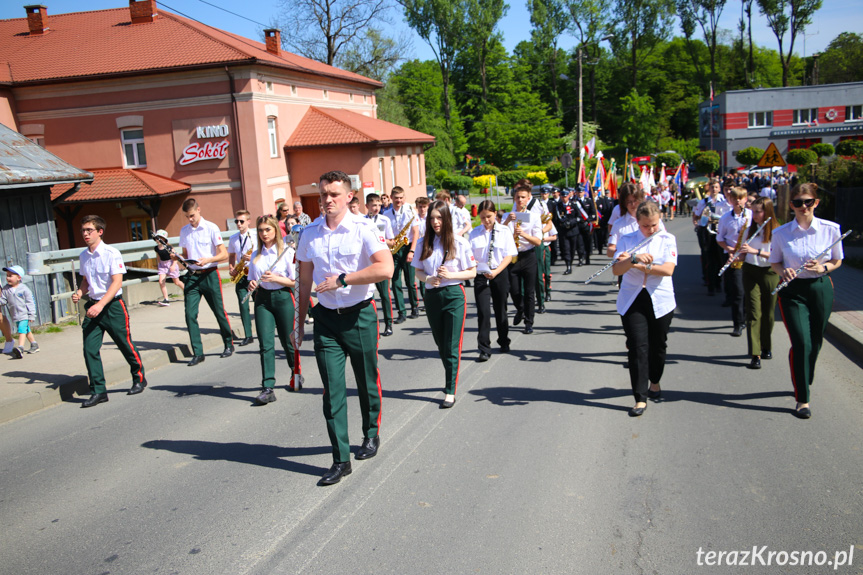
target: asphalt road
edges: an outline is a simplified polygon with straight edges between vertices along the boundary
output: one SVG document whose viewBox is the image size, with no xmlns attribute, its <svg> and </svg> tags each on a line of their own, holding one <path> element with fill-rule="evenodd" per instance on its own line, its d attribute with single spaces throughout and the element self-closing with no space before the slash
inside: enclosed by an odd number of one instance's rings
<svg viewBox="0 0 863 575">
<path fill-rule="evenodd" d="M 252 406 L 260 375 L 257 349 L 244 348 L 230 360 L 213 357 L 197 368 L 174 365 L 149 373 L 150 387 L 143 395 L 128 398 L 124 385 L 112 390 L 110 402 L 87 411 L 70 402 L 0 426 L 0 574 L 282 573 L 863 573 L 863 452 L 861 368 L 827 342 L 821 354 L 809 422 L 794 419 L 784 327 L 776 325 L 774 356 L 759 373 L 746 370 L 746 340 L 732 338 L 729 311 L 704 294 L 697 268 L 697 245 L 690 226 L 680 219 L 669 226 L 678 237 L 681 259 L 674 277 L 679 305 L 672 327 L 662 401 L 652 402 L 641 419 L 626 416 L 633 402 L 624 360 L 624 340 L 609 274 L 585 287 L 583 280 L 607 260 L 603 257 L 566 278 L 554 267 L 554 298 L 529 337 L 516 331 L 511 354 L 475 364 L 475 314 L 469 312 L 457 405 L 451 410 L 438 410 L 443 376 L 425 317 L 397 326 L 395 336 L 382 339 L 380 353 L 384 395 L 381 452 L 375 459 L 354 463 L 354 473 L 337 486 L 322 488 L 315 483 L 332 461 L 321 410 L 321 391 L 309 340 L 302 351 L 307 387 L 298 395 L 279 390 L 276 404 Z M 699 565 L 698 551 L 751 551 L 755 545 L 766 563 L 770 552 L 823 551 L 832 563 L 836 552 L 855 550 L 852 566 L 796 566 L 762 565 L 734 567 Z M 361 441 L 358 401 L 352 390 L 349 409 L 354 443 Z"/>
</svg>

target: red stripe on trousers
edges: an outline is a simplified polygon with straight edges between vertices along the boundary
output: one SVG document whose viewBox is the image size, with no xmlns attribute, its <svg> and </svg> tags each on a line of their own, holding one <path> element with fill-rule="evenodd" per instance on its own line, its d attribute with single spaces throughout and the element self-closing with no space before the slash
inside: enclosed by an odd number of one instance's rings
<svg viewBox="0 0 863 575">
<path fill-rule="evenodd" d="M 789 364 L 791 375 L 792 384 L 794 388 L 795 394 L 795 399 L 799 401 L 798 391 L 798 387 L 795 376 L 793 358 L 793 344 L 789 352 Z M 790 339 L 791 339 L 790 329 L 786 320 L 783 309 L 781 303 L 781 297 L 777 299 L 779 304 L 780 314 L 782 320 Z"/>
<path fill-rule="evenodd" d="M 296 345 L 294 345 L 294 367 L 293 374 L 301 374 L 302 372 L 300 360 L 300 356 L 299 347 Z M 296 300 L 292 291 L 289 290 L 292 302 L 294 306 L 294 327 L 295 331 L 299 326 L 298 319 L 298 312 L 296 304 Z M 291 386 L 293 387 L 294 383 L 292 377 Z"/>
<path fill-rule="evenodd" d="M 139 368 L 138 375 L 140 379 L 139 382 L 143 382 L 144 377 L 142 371 L 144 365 L 131 340 L 130 333 L 130 327 L 129 316 L 124 303 L 122 299 L 119 299 L 125 317 L 126 339 L 138 363 Z"/>
<path fill-rule="evenodd" d="M 463 319 L 462 323 L 459 343 L 458 358 L 456 375 L 453 396 L 457 392 L 458 380 L 460 369 L 460 363 L 462 352 L 464 331 L 464 327 L 466 316 L 466 293 L 463 284 L 459 284 L 464 298 Z"/>
<path fill-rule="evenodd" d="M 379 397 L 380 406 L 377 421 L 378 434 L 379 434 L 381 421 L 382 409 L 382 388 L 380 375 L 380 371 L 378 365 L 379 356 L 378 351 L 379 351 L 380 331 L 376 329 L 377 334 L 376 343 L 376 367 L 377 379 L 376 383 Z M 377 311 L 374 299 L 373 297 L 371 302 L 373 306 L 375 314 L 375 318 L 377 318 Z M 377 324 L 377 319 L 375 323 Z"/>
</svg>

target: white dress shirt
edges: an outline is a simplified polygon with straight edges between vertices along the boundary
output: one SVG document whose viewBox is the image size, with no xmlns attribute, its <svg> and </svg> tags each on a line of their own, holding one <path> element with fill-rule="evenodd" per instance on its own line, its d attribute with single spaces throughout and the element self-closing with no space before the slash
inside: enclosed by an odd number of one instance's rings
<svg viewBox="0 0 863 575">
<path fill-rule="evenodd" d="M 448 259 L 444 262 L 444 254 L 439 236 L 434 238 L 432 254 L 425 260 L 420 259 L 420 254 L 416 254 L 411 263 L 412 266 L 423 271 L 428 277 L 437 276 L 437 270 L 442 264 L 448 271 L 459 272 L 468 270 L 477 266 L 470 244 L 465 237 L 454 235 L 456 250 L 455 258 L 447 254 Z M 448 279 L 441 279 L 439 286 L 434 286 L 426 282 L 426 289 L 433 289 L 462 284 L 464 280 Z"/>
<path fill-rule="evenodd" d="M 746 263 L 760 267 L 770 267 L 769 256 L 771 252 L 771 244 L 763 240 L 765 232 L 764 228 L 758 235 L 748 242 L 749 246 L 759 251 L 767 257 L 760 257 L 756 254 L 746 254 L 744 260 Z"/>
<path fill-rule="evenodd" d="M 642 289 L 647 289 L 652 301 L 655 317 L 659 318 L 674 310 L 676 306 L 673 284 L 671 276 L 663 276 L 649 275 L 640 270 L 633 267 L 623 275 L 617 302 L 617 310 L 620 315 L 624 315 L 635 300 Z M 633 253 L 638 254 L 648 253 L 654 256 L 653 265 L 660 265 L 670 261 L 677 265 L 677 250 L 675 236 L 665 231 L 661 231 L 644 246 Z M 621 237 L 616 247 L 615 259 L 619 253 L 626 252 L 634 256 L 629 250 L 645 238 L 640 230 Z"/>
<path fill-rule="evenodd" d="M 609 234 L 608 245 L 616 245 L 622 236 L 632 233 L 639 230 L 638 220 L 627 212 L 616 220 Z M 665 231 L 665 227 L 661 220 L 658 223 L 660 230 Z"/>
<path fill-rule="evenodd" d="M 783 268 L 789 268 L 796 269 L 808 261 L 814 258 L 841 236 L 840 226 L 834 222 L 818 218 L 814 218 L 808 230 L 803 230 L 794 219 L 773 231 L 769 263 L 782 263 Z M 840 260 L 845 258 L 841 241 L 824 257 L 819 260 L 819 264 L 834 259 Z M 802 268 L 797 277 L 804 279 L 820 277 L 824 274 Z"/>
<path fill-rule="evenodd" d="M 393 208 L 390 209 L 391 219 L 391 223 L 394 234 L 399 234 L 409 221 L 413 222 L 406 231 L 409 242 L 412 240 L 410 233 L 411 228 L 418 223 L 415 210 L 408 204 L 404 204 L 398 212 Z"/>
<path fill-rule="evenodd" d="M 484 273 L 489 272 L 497 268 L 505 257 L 517 255 L 514 239 L 511 231 L 508 227 L 501 224 L 495 223 L 493 227 L 494 237 L 492 243 L 492 231 L 487 229 L 481 224 L 473 229 L 469 235 L 469 241 L 476 263 L 477 273 Z M 491 255 L 489 249 L 491 243 Z"/>
<path fill-rule="evenodd" d="M 733 210 L 727 212 L 721 216 L 718 224 L 716 240 L 723 242 L 730 248 L 735 248 L 737 244 L 737 239 L 740 233 L 741 228 L 748 227 L 751 222 L 752 214 L 751 210 L 743 208 L 740 215 L 735 215 Z M 743 241 L 746 239 L 745 231 Z"/>
<path fill-rule="evenodd" d="M 542 238 L 542 225 L 540 217 L 537 212 L 529 211 L 530 221 L 526 223 L 521 223 L 521 230 L 528 235 L 538 238 Z M 535 246 L 523 238 L 521 238 L 518 250 L 519 253 L 525 252 L 534 248 Z M 515 238 L 515 228 L 518 220 L 508 223 L 507 225 L 513 234 Z M 513 211 L 509 213 L 517 213 L 519 212 Z"/>
<path fill-rule="evenodd" d="M 548 240 L 544 239 L 554 236 L 557 236 L 558 231 L 554 225 L 552 225 L 548 232 L 544 232 L 543 237 L 543 245 L 550 246 L 553 240 Z"/>
<path fill-rule="evenodd" d="M 609 215 L 608 225 L 611 226 L 621 217 L 621 207 L 620 202 L 613 207 L 610 217 Z"/>
<path fill-rule="evenodd" d="M 91 299 L 98 300 L 104 297 L 111 282 L 111 275 L 127 273 L 119 250 L 101 241 L 92 253 L 87 248 L 79 255 L 79 266 L 81 275 L 86 278 L 88 286 L 88 294 Z M 122 295 L 122 288 L 115 293 L 115 297 Z"/>
<path fill-rule="evenodd" d="M 251 281 L 259 281 L 260 279 L 273 263 L 278 259 L 279 253 L 276 242 L 269 248 L 262 246 L 257 252 L 253 253 L 249 265 L 248 279 Z M 284 246 L 287 251 L 271 271 L 272 274 L 296 280 L 296 271 L 294 263 L 295 254 L 292 248 Z M 283 285 L 275 282 L 260 282 L 260 288 L 268 290 L 277 290 L 287 287 Z"/>
<path fill-rule="evenodd" d="M 227 253 L 237 255 L 237 261 L 239 261 L 243 255 L 251 249 L 254 252 L 258 248 L 257 235 L 253 230 L 248 230 L 243 234 L 239 233 L 239 232 L 230 237 L 227 248 Z"/>
<path fill-rule="evenodd" d="M 393 230 L 390 220 L 387 216 L 380 214 L 373 216 L 366 216 L 369 221 L 375 226 L 384 240 L 389 240 L 394 239 L 395 236 Z"/>
<path fill-rule="evenodd" d="M 186 248 L 187 259 L 195 260 L 217 256 L 219 246 L 223 245 L 220 229 L 213 223 L 201 218 L 197 227 L 193 228 L 190 223 L 183 226 L 180 233 L 179 248 Z M 189 265 L 189 269 L 196 270 L 207 269 L 219 266 L 216 262 L 211 262 L 204 266 Z"/>
</svg>

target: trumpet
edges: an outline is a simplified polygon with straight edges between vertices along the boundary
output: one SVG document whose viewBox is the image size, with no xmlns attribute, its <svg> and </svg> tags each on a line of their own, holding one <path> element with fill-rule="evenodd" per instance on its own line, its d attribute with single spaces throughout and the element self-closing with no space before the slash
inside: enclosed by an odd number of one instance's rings
<svg viewBox="0 0 863 575">
<path fill-rule="evenodd" d="M 520 245 L 521 236 L 519 235 L 521 230 L 521 222 L 518 220 L 516 220 L 514 230 L 514 241 L 517 252 L 519 251 Z M 518 258 L 518 253 L 512 259 L 512 263 L 517 262 Z"/>
<path fill-rule="evenodd" d="M 391 248 L 391 253 L 394 254 L 404 246 L 408 245 L 407 233 L 413 222 L 413 217 L 410 217 L 408 221 L 396 237 L 394 238 L 393 245 Z"/>
<path fill-rule="evenodd" d="M 246 257 L 251 255 L 252 251 L 251 247 L 240 259 L 237 265 L 234 269 L 234 273 L 231 278 L 232 283 L 236 284 L 246 278 L 248 274 L 248 266 L 245 259 Z"/>
</svg>

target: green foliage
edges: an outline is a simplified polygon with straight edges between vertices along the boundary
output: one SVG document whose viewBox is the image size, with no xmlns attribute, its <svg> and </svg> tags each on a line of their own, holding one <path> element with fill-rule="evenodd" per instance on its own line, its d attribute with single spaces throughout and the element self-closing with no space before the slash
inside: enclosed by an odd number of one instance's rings
<svg viewBox="0 0 863 575">
<path fill-rule="evenodd" d="M 674 153 L 664 153 L 656 154 L 654 165 L 655 169 L 659 170 L 664 162 L 667 168 L 676 168 L 681 163 L 681 158 L 678 154 Z"/>
<path fill-rule="evenodd" d="M 672 150 L 676 152 L 684 159 L 691 160 L 699 150 L 699 140 L 696 138 L 686 139 L 670 137 L 663 137 L 658 140 L 657 149 L 663 151 Z"/>
<path fill-rule="evenodd" d="M 637 89 L 633 88 L 628 94 L 620 99 L 620 114 L 623 118 L 621 140 L 629 149 L 631 154 L 647 154 L 654 150 L 658 134 L 653 99 L 647 95 L 640 96 Z"/>
<path fill-rule="evenodd" d="M 842 32 L 835 39 L 831 41 L 827 48 L 818 58 L 819 74 L 819 82 L 824 83 L 834 83 L 855 82 L 863 80 L 863 68 L 860 64 L 863 60 L 863 36 L 853 32 Z"/>
<path fill-rule="evenodd" d="M 527 177 L 527 170 L 513 170 L 511 171 L 503 171 L 498 177 L 498 184 L 504 186 L 512 188 L 518 181 Z"/>
<path fill-rule="evenodd" d="M 748 147 L 738 151 L 736 156 L 737 162 L 743 165 L 748 166 L 754 165 L 758 163 L 766 150 L 753 146 Z"/>
<path fill-rule="evenodd" d="M 837 155 L 842 156 L 855 156 L 858 158 L 863 158 L 863 141 L 859 140 L 843 140 L 837 144 L 835 150 Z"/>
<path fill-rule="evenodd" d="M 786 155 L 786 161 L 790 164 L 797 166 L 803 166 L 817 162 L 818 158 L 817 154 L 813 151 L 808 149 L 792 149 Z"/>
<path fill-rule="evenodd" d="M 440 180 L 440 186 L 447 190 L 470 190 L 473 186 L 473 179 L 468 176 L 463 176 L 459 174 L 449 174 Z"/>
<path fill-rule="evenodd" d="M 490 164 L 483 164 L 478 167 L 478 175 L 493 175 L 498 176 L 501 172 L 500 168 Z"/>
<path fill-rule="evenodd" d="M 434 172 L 434 178 L 438 186 L 440 186 L 442 181 L 450 175 L 449 171 L 444 169 L 440 169 Z"/>
<path fill-rule="evenodd" d="M 827 143 L 816 143 L 809 148 L 816 153 L 819 158 L 829 157 L 835 155 L 835 149 L 831 144 Z"/>
<path fill-rule="evenodd" d="M 540 185 L 548 183 L 549 179 L 545 171 L 538 171 L 534 172 L 527 172 L 527 178 L 535 185 Z"/>
<path fill-rule="evenodd" d="M 718 152 L 711 150 L 706 151 L 702 151 L 696 154 L 693 159 L 693 163 L 697 171 L 704 174 L 710 174 L 715 172 L 719 169 L 720 163 L 720 158 Z"/>
<path fill-rule="evenodd" d="M 555 160 L 555 161 L 548 165 L 545 170 L 548 177 L 549 181 L 555 182 L 565 177 L 565 171 L 562 165 L 559 161 Z"/>
</svg>

